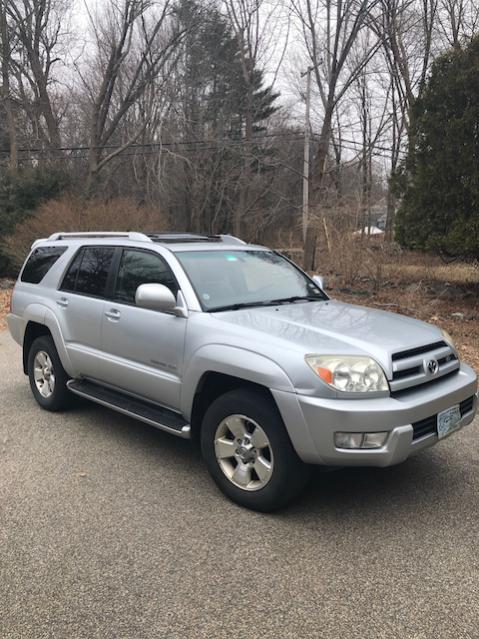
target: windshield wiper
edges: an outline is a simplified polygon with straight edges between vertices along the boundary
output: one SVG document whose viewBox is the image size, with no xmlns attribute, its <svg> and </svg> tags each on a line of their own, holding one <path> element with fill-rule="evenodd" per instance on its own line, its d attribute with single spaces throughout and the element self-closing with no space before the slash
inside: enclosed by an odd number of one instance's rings
<svg viewBox="0 0 479 639">
<path fill-rule="evenodd" d="M 293 303 L 297 301 L 321 301 L 325 299 L 321 296 L 313 295 L 305 296 L 293 296 L 285 298 L 281 298 L 270 301 L 270 304 L 274 304 Z"/>
<path fill-rule="evenodd" d="M 250 302 L 238 303 L 222 306 L 214 307 L 208 310 L 208 312 L 216 312 L 232 310 L 238 310 L 246 308 L 274 305 L 276 303 L 273 301 L 259 301 L 255 302 Z"/>
<path fill-rule="evenodd" d="M 318 296 L 291 296 L 293 297 L 274 299 L 274 300 L 251 302 L 238 303 L 229 305 L 214 307 L 207 312 L 217 312 L 231 310 L 238 310 L 246 308 L 269 306 L 275 306 L 273 305 L 292 303 L 298 301 L 321 301 L 325 298 Z"/>
</svg>

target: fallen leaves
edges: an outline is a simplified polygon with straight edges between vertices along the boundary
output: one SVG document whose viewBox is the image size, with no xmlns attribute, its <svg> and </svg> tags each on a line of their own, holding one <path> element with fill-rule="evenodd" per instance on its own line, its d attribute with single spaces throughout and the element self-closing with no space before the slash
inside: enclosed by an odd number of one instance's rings
<svg viewBox="0 0 479 639">
<path fill-rule="evenodd" d="M 9 311 L 10 301 L 10 296 L 11 292 L 8 288 L 4 290 L 0 289 L 0 330 L 3 330 L 7 328 L 6 321 L 6 316 Z"/>
</svg>

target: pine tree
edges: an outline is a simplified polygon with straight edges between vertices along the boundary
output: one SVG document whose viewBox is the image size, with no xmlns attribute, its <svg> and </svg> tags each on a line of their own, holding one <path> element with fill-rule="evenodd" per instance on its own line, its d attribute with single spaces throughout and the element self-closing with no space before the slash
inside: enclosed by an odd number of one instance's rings
<svg viewBox="0 0 479 639">
<path fill-rule="evenodd" d="M 479 257 L 479 38 L 474 38 L 465 49 L 455 49 L 438 58 L 433 65 L 429 79 L 412 109 L 408 155 L 398 187 L 402 202 L 397 218 L 396 238 L 405 247 L 423 250 L 429 250 L 451 256 L 466 256 Z"/>
<path fill-rule="evenodd" d="M 216 8 L 209 5 L 203 6 L 194 0 L 180 0 L 177 6 L 178 21 L 190 30 L 185 44 L 183 65 L 184 89 L 183 96 L 187 103 L 188 114 L 197 128 L 203 127 L 203 133 L 212 137 L 222 134 L 234 138 L 243 137 L 246 105 L 246 88 L 239 57 L 239 45 L 227 21 Z M 253 114 L 254 128 L 256 132 L 264 130 L 264 121 L 277 111 L 277 107 L 273 105 L 279 94 L 273 92 L 271 87 L 264 87 L 264 75 L 261 69 L 253 69 Z"/>
<path fill-rule="evenodd" d="M 264 75 L 261 69 L 253 69 L 251 116 L 253 124 L 253 150 L 252 159 L 245 160 L 246 156 L 241 142 L 245 140 L 248 102 L 246 83 L 241 65 L 239 44 L 224 16 L 213 5 L 204 5 L 194 0 L 178 0 L 177 13 L 179 23 L 189 28 L 183 54 L 180 73 L 182 110 L 186 122 L 180 129 L 187 140 L 206 140 L 208 154 L 202 154 L 205 144 L 190 147 L 191 164 L 185 167 L 187 174 L 187 198 L 184 204 L 190 212 L 189 226 L 193 229 L 206 231 L 232 231 L 233 210 L 237 203 L 236 189 L 246 161 L 250 162 L 252 171 L 264 170 L 261 161 L 263 153 L 260 143 L 257 147 L 254 142 L 254 135 L 265 130 L 265 122 L 277 109 L 275 102 L 278 96 L 270 87 L 264 86 Z"/>
</svg>

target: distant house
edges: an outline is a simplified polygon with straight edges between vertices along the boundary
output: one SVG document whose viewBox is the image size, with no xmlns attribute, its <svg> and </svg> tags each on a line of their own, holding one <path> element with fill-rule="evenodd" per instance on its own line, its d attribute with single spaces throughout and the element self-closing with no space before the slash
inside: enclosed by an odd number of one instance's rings
<svg viewBox="0 0 479 639">
<path fill-rule="evenodd" d="M 383 230 L 377 226 L 373 225 L 372 226 L 363 228 L 358 230 L 353 233 L 354 236 L 370 236 L 368 237 L 374 236 L 379 238 L 379 237 L 384 235 L 384 230 Z"/>
</svg>

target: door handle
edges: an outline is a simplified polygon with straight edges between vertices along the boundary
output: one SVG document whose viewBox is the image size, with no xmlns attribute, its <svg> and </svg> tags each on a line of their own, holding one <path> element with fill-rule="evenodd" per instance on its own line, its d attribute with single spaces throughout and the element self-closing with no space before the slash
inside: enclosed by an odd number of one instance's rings
<svg viewBox="0 0 479 639">
<path fill-rule="evenodd" d="M 56 301 L 57 305 L 61 307 L 62 308 L 66 308 L 68 305 L 68 299 L 64 297 L 62 297 Z"/>
<path fill-rule="evenodd" d="M 105 312 L 105 316 L 110 319 L 113 320 L 119 320 L 121 315 L 120 311 L 119 311 L 115 309 L 109 309 L 111 310 Z"/>
</svg>

